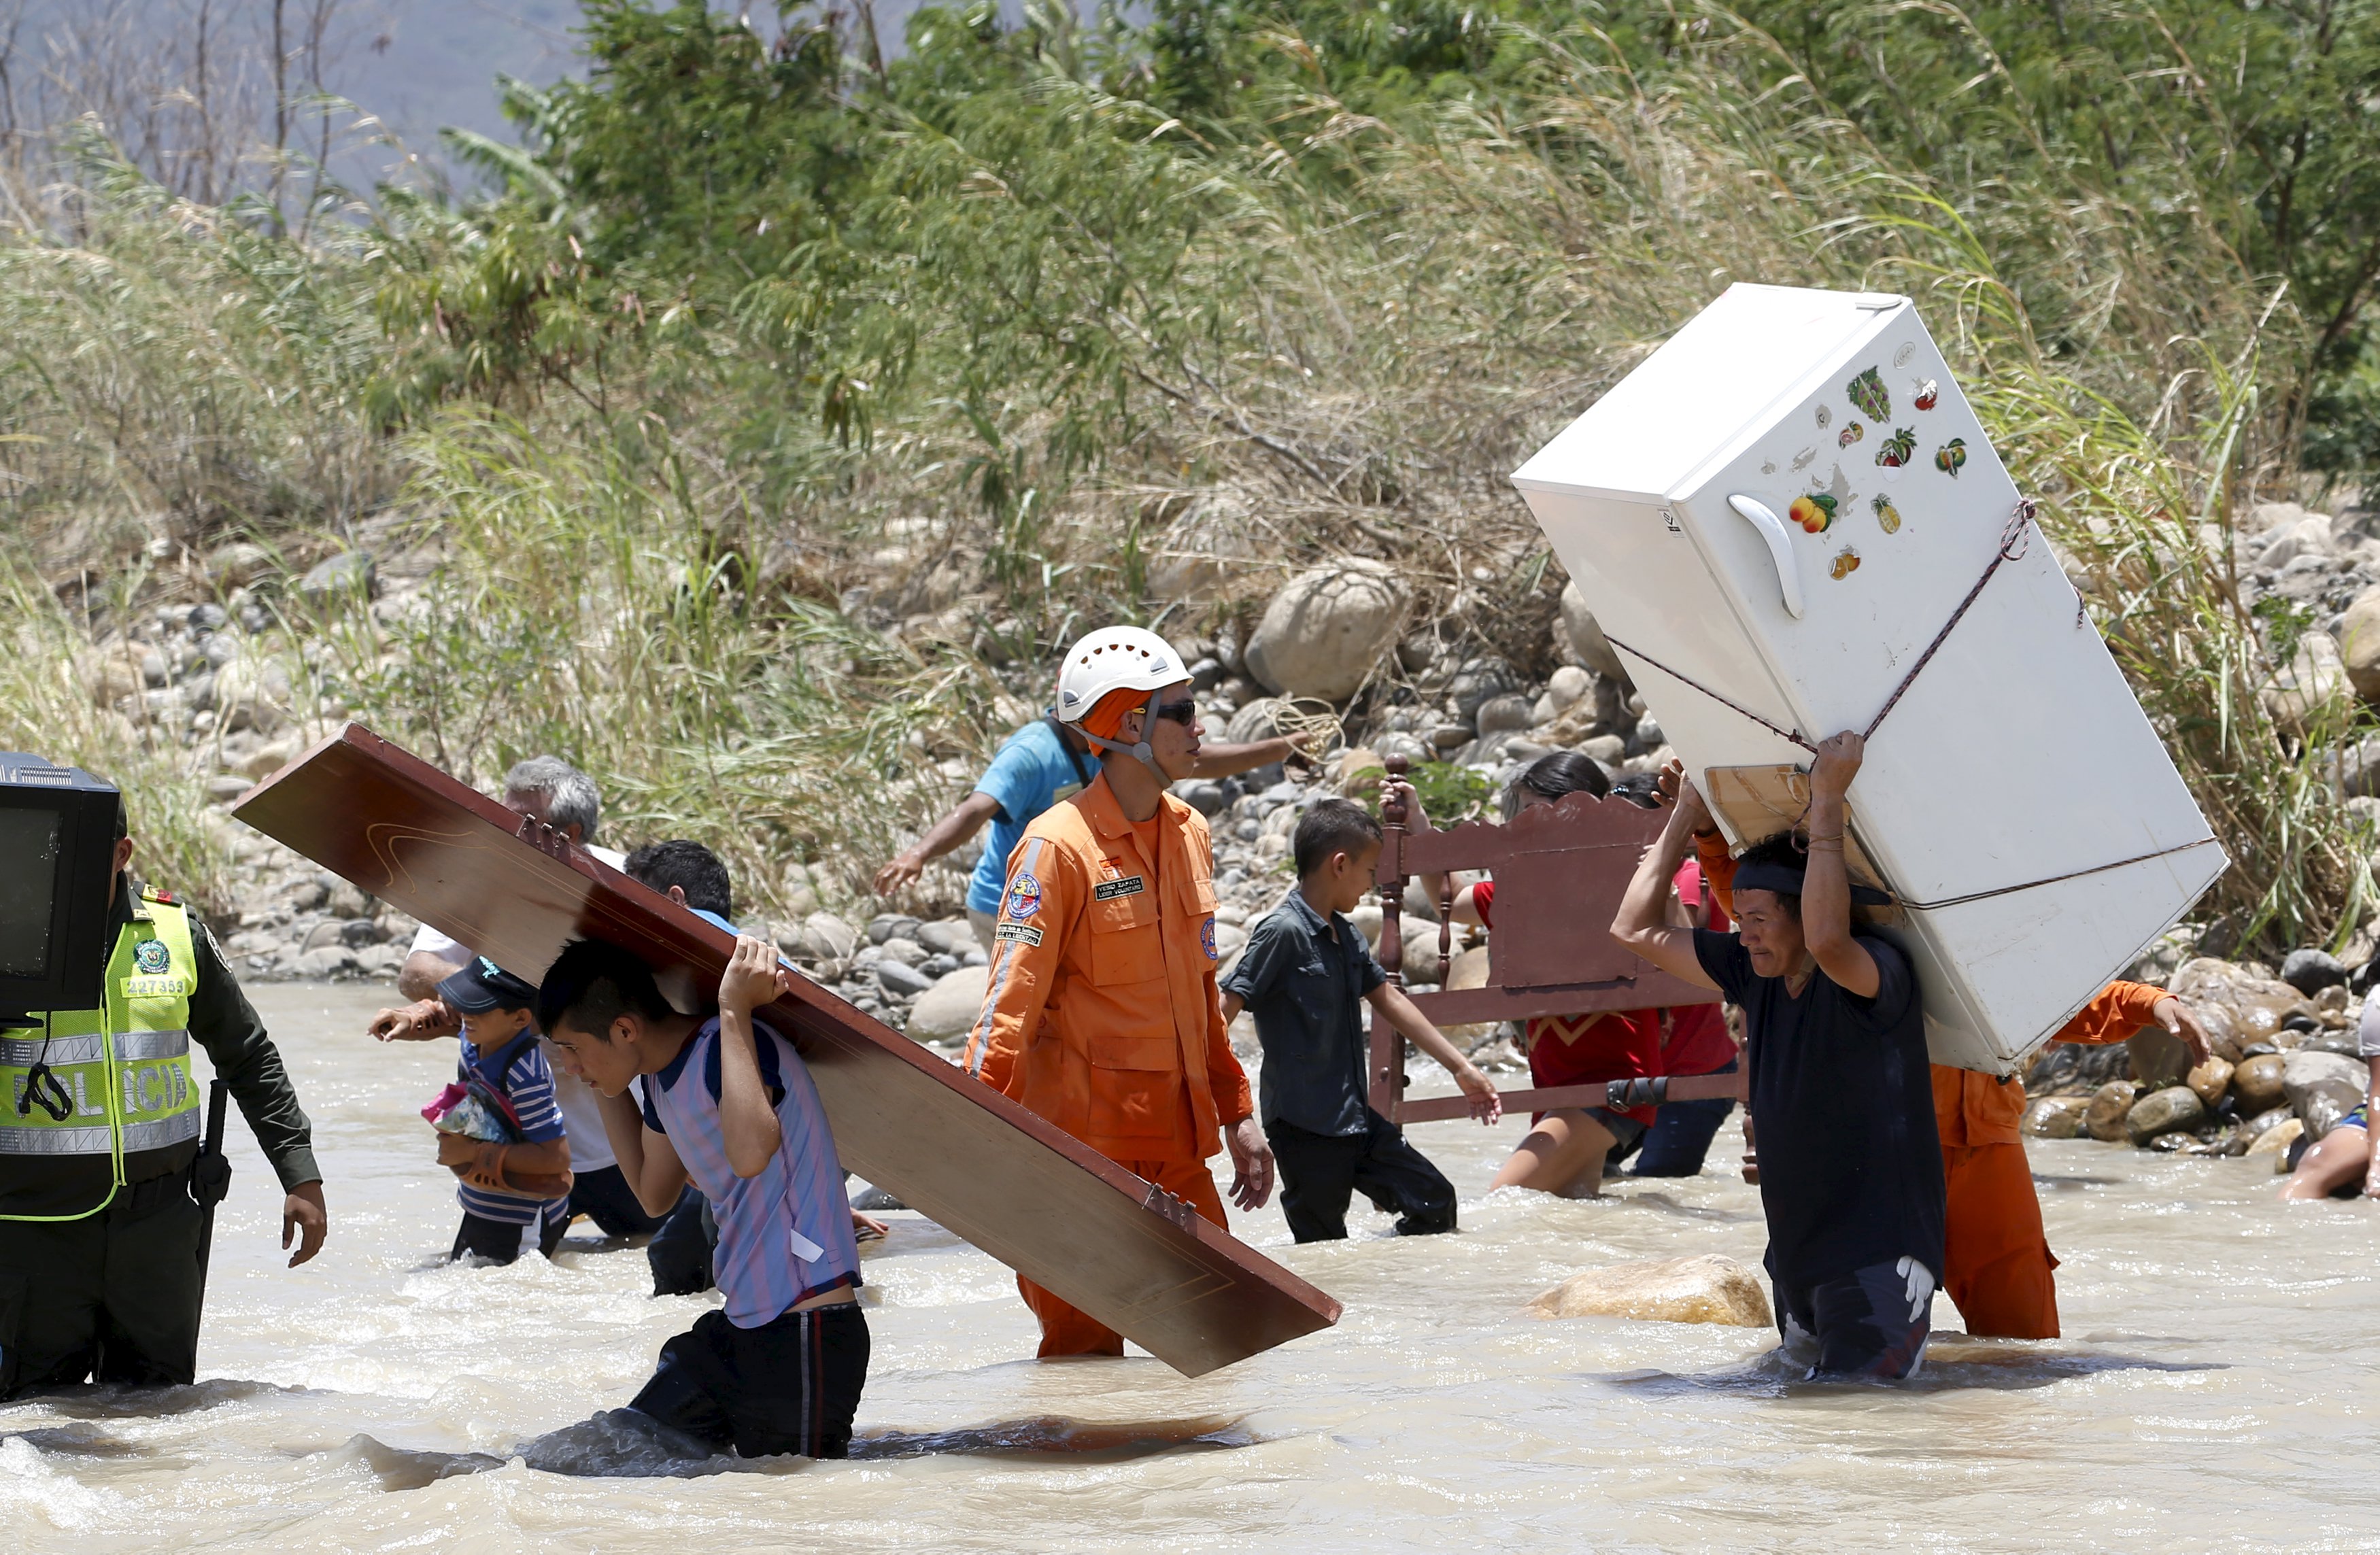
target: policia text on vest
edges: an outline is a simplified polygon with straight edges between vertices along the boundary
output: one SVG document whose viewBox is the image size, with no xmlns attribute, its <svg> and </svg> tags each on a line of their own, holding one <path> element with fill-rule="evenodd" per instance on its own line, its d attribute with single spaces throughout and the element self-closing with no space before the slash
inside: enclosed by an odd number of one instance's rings
<svg viewBox="0 0 2380 1555">
<path fill-rule="evenodd" d="M 204 1215 L 193 1179 L 221 1180 L 219 1162 L 200 1160 L 203 1097 L 190 1072 L 190 1044 L 195 1039 L 238 1104 L 285 1188 L 284 1245 L 303 1233 L 293 1265 L 313 1256 L 324 1231 L 321 1179 L 310 1148 L 310 1131 L 276 1051 L 204 927 L 166 893 L 134 889 L 122 872 L 131 844 L 119 840 L 111 937 L 101 1008 L 36 1013 L 0 1037 L 0 1397 L 89 1380 L 141 1385 L 186 1384 L 195 1379 Z"/>
</svg>

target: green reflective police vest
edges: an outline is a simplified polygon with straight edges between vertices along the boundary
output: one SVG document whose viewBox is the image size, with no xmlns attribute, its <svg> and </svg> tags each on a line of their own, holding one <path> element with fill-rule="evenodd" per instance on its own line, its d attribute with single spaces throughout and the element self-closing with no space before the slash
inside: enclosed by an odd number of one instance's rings
<svg viewBox="0 0 2380 1555">
<path fill-rule="evenodd" d="M 188 1010 L 198 974 L 187 910 L 154 892 L 144 892 L 133 921 L 123 926 L 106 971 L 102 1009 L 42 1014 L 33 1028 L 11 1031 L 0 1044 L 0 1156 L 121 1155 L 195 1141 L 201 1131 L 200 1098 L 189 1070 Z M 58 1084 L 33 1084 L 34 1064 L 44 1064 Z"/>
</svg>

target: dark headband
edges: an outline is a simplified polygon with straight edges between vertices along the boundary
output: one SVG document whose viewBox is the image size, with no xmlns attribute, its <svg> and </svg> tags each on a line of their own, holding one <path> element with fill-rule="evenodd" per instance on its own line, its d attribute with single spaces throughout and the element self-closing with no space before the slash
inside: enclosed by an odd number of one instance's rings
<svg viewBox="0 0 2380 1555">
<path fill-rule="evenodd" d="M 1757 890 L 1798 897 L 1805 894 L 1805 872 L 1778 862 L 1765 860 L 1739 866 L 1731 884 L 1732 891 Z M 1876 888 L 1853 882 L 1850 886 L 1852 902 L 1867 905 L 1888 905 L 1892 900 L 1888 893 Z"/>
</svg>

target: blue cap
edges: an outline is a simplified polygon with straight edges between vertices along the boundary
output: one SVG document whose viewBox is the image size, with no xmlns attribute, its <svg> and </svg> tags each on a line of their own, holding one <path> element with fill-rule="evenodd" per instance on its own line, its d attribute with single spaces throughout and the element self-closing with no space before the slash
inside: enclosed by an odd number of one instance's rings
<svg viewBox="0 0 2380 1555">
<path fill-rule="evenodd" d="M 481 955 L 436 985 L 437 996 L 459 1014 L 475 1014 L 499 1009 L 535 1009 L 539 991 L 535 987 L 504 970 Z"/>
</svg>

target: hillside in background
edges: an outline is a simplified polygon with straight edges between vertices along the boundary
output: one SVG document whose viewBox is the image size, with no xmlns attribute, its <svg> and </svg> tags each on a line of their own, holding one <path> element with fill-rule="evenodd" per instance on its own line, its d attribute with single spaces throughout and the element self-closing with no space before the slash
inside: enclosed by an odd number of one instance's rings
<svg viewBox="0 0 2380 1555">
<path fill-rule="evenodd" d="M 754 18 L 588 0 L 575 67 L 507 91 L 508 136 L 450 137 L 483 193 L 393 186 L 352 202 L 276 144 L 219 127 L 213 152 L 100 117 L 22 128 L 0 273 L 8 589 L 22 650 L 0 668 L 0 742 L 89 761 L 132 784 L 172 876 L 233 906 L 245 863 L 209 797 L 350 712 L 482 783 L 520 754 L 554 749 L 600 774 L 626 830 L 712 840 L 771 908 L 843 899 L 1042 692 L 1053 648 L 1099 620 L 1147 621 L 1213 655 L 1245 728 L 1291 716 L 1244 651 L 1264 606 L 1293 576 L 1361 562 L 1394 574 L 1403 613 L 1353 689 L 1301 712 L 1372 746 L 1408 737 L 1482 775 L 1550 730 L 1620 764 L 1657 757 L 1622 686 L 1598 674 L 1586 716 L 1488 734 L 1483 706 L 1538 695 L 1565 657 L 1595 674 L 1583 627 L 1556 631 L 1563 578 L 1502 476 L 1732 279 L 1915 294 L 2238 866 L 2206 908 L 2228 940 L 2348 948 L 2369 916 L 2371 831 L 2341 793 L 2362 787 L 2359 596 L 2380 574 L 2355 506 L 2375 442 L 2370 300 L 2380 264 L 2380 35 L 2368 5 L 2095 4 L 1931 6 L 1167 0 L 1145 13 L 922 9 L 891 48 L 846 9 Z"/>
</svg>

